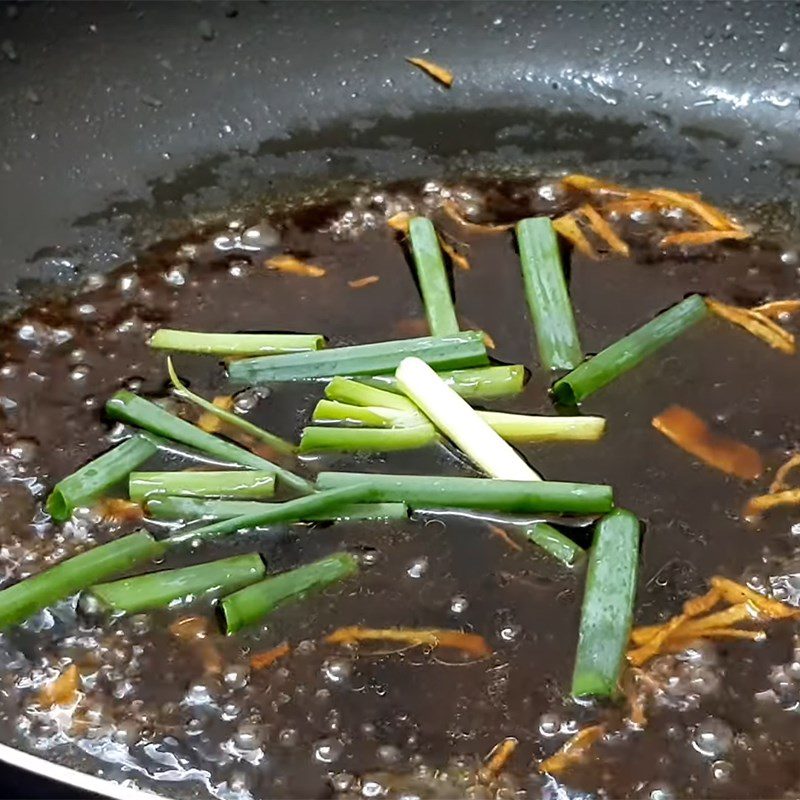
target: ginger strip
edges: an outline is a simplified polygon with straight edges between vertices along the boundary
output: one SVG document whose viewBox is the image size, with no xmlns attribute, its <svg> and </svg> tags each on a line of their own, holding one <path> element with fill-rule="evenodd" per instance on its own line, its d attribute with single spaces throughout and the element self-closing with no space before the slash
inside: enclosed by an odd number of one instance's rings
<svg viewBox="0 0 800 800">
<path fill-rule="evenodd" d="M 209 433 L 218 433 L 222 428 L 224 423 L 221 419 L 208 411 L 204 411 L 199 417 L 196 423 L 201 429 Z M 226 411 L 232 411 L 234 408 L 234 402 L 233 397 L 229 395 L 223 396 L 214 396 L 212 403 L 216 407 Z"/>
<path fill-rule="evenodd" d="M 605 734 L 605 727 L 601 725 L 593 725 L 584 728 L 579 731 L 571 738 L 552 756 L 540 762 L 537 767 L 540 772 L 556 775 L 572 765 L 583 760 L 586 756 L 588 750 Z"/>
<path fill-rule="evenodd" d="M 103 520 L 116 523 L 129 522 L 134 522 L 142 520 L 144 516 L 144 510 L 140 504 L 125 499 L 117 498 L 104 498 L 98 504 L 97 509 Z"/>
<path fill-rule="evenodd" d="M 686 621 L 686 617 L 682 614 L 671 619 L 658 630 L 647 643 L 640 647 L 628 651 L 626 655 L 628 662 L 634 666 L 639 667 L 660 653 L 664 644 Z"/>
<path fill-rule="evenodd" d="M 726 436 L 716 433 L 709 428 L 706 423 L 690 410 L 674 404 L 652 420 L 653 427 L 668 438 L 675 444 L 705 463 L 721 471 L 746 480 L 755 480 L 763 473 L 763 464 L 760 454 L 753 448 Z"/>
<path fill-rule="evenodd" d="M 410 215 L 408 212 L 402 211 L 387 219 L 387 225 L 396 231 L 405 235 L 409 234 Z"/>
<path fill-rule="evenodd" d="M 259 670 L 267 668 L 290 653 L 291 647 L 288 642 L 283 642 L 282 644 L 263 652 L 255 654 L 250 658 L 250 665 L 252 670 Z"/>
<path fill-rule="evenodd" d="M 348 285 L 350 288 L 357 289 L 363 288 L 374 284 L 380 281 L 379 275 L 369 275 L 361 278 L 348 281 Z"/>
<path fill-rule="evenodd" d="M 753 518 L 775 508 L 794 506 L 800 505 L 800 489 L 792 489 L 759 496 L 750 499 L 745 507 L 744 516 Z"/>
<path fill-rule="evenodd" d="M 711 580 L 712 585 L 718 589 L 725 600 L 730 603 L 745 603 L 756 609 L 759 614 L 769 619 L 775 619 L 796 618 L 800 616 L 800 609 L 797 609 L 774 598 L 768 597 L 730 579 L 715 575 Z"/>
<path fill-rule="evenodd" d="M 609 182 L 583 174 L 571 174 L 561 178 L 562 182 L 572 188 L 589 192 L 597 192 L 607 194 L 615 194 L 626 196 L 636 194 L 641 192 L 641 190 L 632 189 L 621 185 Z"/>
<path fill-rule="evenodd" d="M 697 197 L 690 194 L 664 189 L 654 189 L 647 192 L 649 196 L 665 200 L 677 207 L 689 211 L 706 222 L 713 228 L 720 230 L 728 230 L 743 231 L 742 226 L 720 210 L 702 201 Z M 750 234 L 746 234 L 743 238 L 747 238 Z"/>
<path fill-rule="evenodd" d="M 769 493 L 777 493 L 789 488 L 786 479 L 788 474 L 800 465 L 800 453 L 792 455 L 776 472 L 773 480 L 769 488 Z"/>
<path fill-rule="evenodd" d="M 602 216 L 590 205 L 584 204 L 577 209 L 578 213 L 581 213 L 597 236 L 606 242 L 612 251 L 625 256 L 629 255 L 629 247 L 614 231 Z"/>
<path fill-rule="evenodd" d="M 77 666 L 73 663 L 61 673 L 56 679 L 45 686 L 39 691 L 37 699 L 40 706 L 45 709 L 49 709 L 55 706 L 68 706 L 75 702 L 81 687 L 81 677 Z"/>
<path fill-rule="evenodd" d="M 760 305 L 751 310 L 763 316 L 773 319 L 793 314 L 800 311 L 800 300 L 796 299 L 786 299 L 768 302 Z"/>
<path fill-rule="evenodd" d="M 690 599 L 684 602 L 681 616 L 687 620 L 708 612 L 721 601 L 722 596 L 718 588 L 712 587 L 708 592 L 698 597 Z M 667 623 L 657 625 L 641 626 L 632 631 L 631 638 L 634 644 L 642 645 L 650 641 Z"/>
<path fill-rule="evenodd" d="M 484 766 L 479 770 L 478 777 L 481 782 L 486 783 L 491 783 L 505 767 L 510 758 L 512 757 L 519 743 L 515 737 L 506 737 L 494 747 L 486 757 Z"/>
<path fill-rule="evenodd" d="M 471 221 L 464 217 L 461 211 L 456 204 L 451 200 L 445 200 L 441 207 L 445 214 L 461 226 L 477 233 L 501 233 L 513 229 L 515 223 L 498 224 L 478 223 Z"/>
<path fill-rule="evenodd" d="M 318 278 L 324 276 L 326 272 L 325 268 L 298 259 L 291 255 L 285 254 L 276 256 L 266 260 L 264 264 L 270 269 L 301 276 Z"/>
<path fill-rule="evenodd" d="M 772 347 L 790 355 L 796 351 L 795 337 L 768 317 L 753 310 L 739 308 L 718 302 L 712 299 L 707 299 L 706 302 L 712 313 L 743 328 L 753 335 L 763 340 Z"/>
<path fill-rule="evenodd" d="M 454 81 L 454 76 L 452 72 L 445 68 L 429 60 L 417 57 L 407 57 L 405 60 L 421 70 L 449 89 Z"/>
<path fill-rule="evenodd" d="M 491 534 L 498 537 L 508 548 L 518 552 L 523 550 L 520 544 L 513 540 L 506 530 L 493 524 L 488 525 Z"/>
<path fill-rule="evenodd" d="M 374 629 L 357 626 L 350 626 L 337 629 L 326 637 L 325 641 L 330 644 L 355 644 L 360 642 L 379 641 L 399 642 L 415 646 L 422 645 L 434 648 L 438 647 L 453 648 L 477 657 L 484 657 L 491 654 L 491 650 L 483 636 L 454 630 L 434 629 L 408 629 L 402 628 Z"/>
<path fill-rule="evenodd" d="M 659 245 L 662 249 L 673 246 L 699 246 L 711 244 L 724 240 L 743 240 L 751 237 L 748 232 L 741 230 L 716 230 L 692 231 L 686 231 L 673 233 L 666 235 L 660 240 Z"/>
<path fill-rule="evenodd" d="M 449 243 L 440 235 L 438 237 L 440 246 L 450 259 L 453 264 L 464 270 L 471 270 L 471 265 L 467 257 L 457 251 L 454 246 Z"/>
<path fill-rule="evenodd" d="M 557 233 L 567 240 L 579 251 L 591 259 L 597 259 L 598 255 L 580 228 L 577 222 L 572 214 L 568 214 L 553 220 L 552 224 Z"/>
</svg>

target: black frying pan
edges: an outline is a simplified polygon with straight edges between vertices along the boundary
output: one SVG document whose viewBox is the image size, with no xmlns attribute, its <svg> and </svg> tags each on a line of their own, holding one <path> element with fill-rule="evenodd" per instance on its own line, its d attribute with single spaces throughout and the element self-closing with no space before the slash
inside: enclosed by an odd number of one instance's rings
<svg viewBox="0 0 800 800">
<path fill-rule="evenodd" d="M 470 172 L 570 168 L 700 190 L 713 200 L 790 201 L 797 194 L 800 160 L 797 5 L 786 3 L 569 2 L 565 3 L 307 3 L 303 2 L 109 3 L 2 3 L 0 18 L 0 287 L 7 304 L 41 283 L 70 282 L 88 270 L 107 269 L 130 258 L 141 245 L 189 224 L 193 216 L 227 212 L 232 206 L 353 179 L 376 180 Z M 456 73 L 455 87 L 447 91 L 403 62 L 404 55 L 427 55 Z M 23 783 L 9 771 L 0 781 L 8 796 L 68 796 L 68 790 Z"/>
</svg>

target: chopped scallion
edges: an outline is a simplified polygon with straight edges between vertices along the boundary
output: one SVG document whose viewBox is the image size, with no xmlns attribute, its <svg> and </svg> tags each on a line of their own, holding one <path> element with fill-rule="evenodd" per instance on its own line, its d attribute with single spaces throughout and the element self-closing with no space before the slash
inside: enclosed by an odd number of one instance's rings
<svg viewBox="0 0 800 800">
<path fill-rule="evenodd" d="M 640 526 L 638 519 L 629 511 L 618 508 L 597 522 L 589 558 L 572 686 L 572 696 L 612 697 L 619 692 L 619 681 L 631 628 L 638 570 Z"/>
<path fill-rule="evenodd" d="M 166 545 L 157 541 L 146 531 L 138 531 L 94 548 L 61 562 L 53 567 L 0 591 L 0 630 L 19 623 L 35 613 L 96 583 L 163 554 Z"/>
<path fill-rule="evenodd" d="M 178 395 L 201 408 L 226 423 L 243 431 L 256 440 L 264 443 L 277 452 L 285 454 L 294 454 L 297 449 L 293 444 L 278 436 L 261 428 L 240 416 L 216 405 L 188 389 L 179 379 L 173 365 L 172 360 L 168 356 L 167 361 L 168 374 Z"/>
<path fill-rule="evenodd" d="M 179 496 L 254 499 L 261 499 L 274 495 L 275 481 L 273 472 L 243 470 L 237 471 L 227 471 L 136 472 L 131 473 L 129 480 L 129 498 L 135 502 L 140 502 L 155 495 L 175 495 Z"/>
<path fill-rule="evenodd" d="M 426 364 L 417 358 L 411 357 L 403 360 L 397 370 L 396 375 L 400 387 L 439 429 L 461 448 L 470 459 L 490 476 L 500 479 L 513 480 L 540 480 L 540 476 L 497 434 L 491 429 L 487 423 Z"/>
<path fill-rule="evenodd" d="M 317 486 L 321 491 L 361 485 L 372 491 L 371 499 L 377 502 L 405 502 L 413 509 L 458 508 L 526 514 L 544 512 L 574 514 L 590 514 L 607 513 L 614 506 L 611 486 L 602 485 L 539 481 L 514 481 L 479 478 L 344 472 L 323 472 L 318 475 Z"/>
<path fill-rule="evenodd" d="M 232 362 L 229 367 L 229 377 L 235 384 L 254 385 L 276 381 L 312 380 L 348 375 L 374 375 L 393 371 L 404 357 L 413 355 L 441 369 L 482 366 L 488 363 L 483 334 L 475 331 L 467 331 L 444 337 L 425 337 L 342 347 L 310 352 L 246 359 Z"/>
<path fill-rule="evenodd" d="M 552 391 L 557 401 L 568 406 L 576 405 L 601 388 L 636 366 L 659 349 L 676 338 L 710 313 L 702 297 L 698 295 L 691 295 L 630 334 L 616 342 L 583 363 L 553 384 Z"/>
<path fill-rule="evenodd" d="M 546 217 L 522 219 L 516 226 L 516 231 L 526 296 L 536 334 L 538 349 L 542 366 L 549 370 L 574 368 L 582 361 L 582 352 L 562 265 L 558 241 L 550 219 Z"/>
<path fill-rule="evenodd" d="M 552 526 L 544 522 L 536 522 L 525 533 L 529 539 L 566 566 L 570 568 L 585 557 L 585 551 L 571 539 Z"/>
<path fill-rule="evenodd" d="M 208 522 L 249 515 L 267 510 L 268 504 L 258 501 L 213 499 L 173 496 L 157 496 L 147 500 L 146 508 L 149 515 L 156 519 L 163 520 L 204 521 Z M 346 522 L 351 521 L 369 520 L 373 521 L 402 519 L 408 517 L 408 507 L 399 502 L 390 503 L 357 503 L 340 506 L 326 512 L 306 513 L 299 521 L 303 522 L 326 521 Z"/>
<path fill-rule="evenodd" d="M 159 447 L 145 436 L 136 435 L 98 457 L 55 485 L 46 502 L 47 512 L 57 521 L 64 521 L 70 517 L 75 508 L 85 505 L 95 500 L 115 485 L 123 480 L 133 471 L 157 452 Z"/>
<path fill-rule="evenodd" d="M 317 426 L 306 427 L 301 435 L 300 453 L 332 451 L 347 452 L 384 452 L 413 449 L 432 445 L 436 440 L 436 432 L 433 426 L 424 422 L 415 426 L 388 428 L 372 428 Z"/>
<path fill-rule="evenodd" d="M 235 556 L 210 562 L 177 569 L 165 570 L 92 586 L 87 592 L 99 600 L 109 610 L 131 614 L 168 606 L 178 601 L 191 600 L 200 597 L 218 597 L 243 588 L 263 578 L 265 570 L 264 560 L 257 554 Z"/>
<path fill-rule="evenodd" d="M 211 333 L 166 329 L 159 329 L 151 338 L 148 343 L 154 349 L 229 357 L 237 357 L 280 354 L 316 350 L 324 347 L 325 341 L 323 336 L 316 334 L 253 334 Z"/>
<path fill-rule="evenodd" d="M 214 538 L 231 533 L 279 523 L 289 523 L 308 519 L 311 515 L 330 514 L 347 505 L 373 499 L 373 492 L 370 486 L 361 484 L 328 491 L 323 491 L 280 503 L 263 504 L 263 509 L 234 518 L 221 520 L 201 527 L 182 530 L 168 538 L 166 542 L 171 545 Z"/>
<path fill-rule="evenodd" d="M 241 629 L 258 621 L 284 603 L 306 596 L 309 592 L 321 590 L 332 583 L 355 575 L 359 569 L 358 562 L 354 556 L 345 552 L 341 552 L 307 565 L 302 566 L 290 571 L 268 577 L 261 581 L 232 594 L 222 600 L 221 610 L 227 634 L 234 634 Z"/>
<path fill-rule="evenodd" d="M 420 289 L 431 334 L 435 336 L 447 336 L 458 332 L 459 328 L 452 297 L 447 273 L 441 251 L 437 234 L 431 221 L 423 217 L 412 217 L 409 224 L 409 238 Z"/>
<path fill-rule="evenodd" d="M 304 479 L 243 448 L 205 432 L 198 427 L 173 415 L 156 404 L 125 390 L 116 393 L 106 404 L 106 411 L 110 417 L 142 428 L 156 434 L 186 445 L 214 457 L 254 469 L 272 472 L 280 480 L 295 491 L 306 493 L 311 491 L 311 485 Z"/>
</svg>

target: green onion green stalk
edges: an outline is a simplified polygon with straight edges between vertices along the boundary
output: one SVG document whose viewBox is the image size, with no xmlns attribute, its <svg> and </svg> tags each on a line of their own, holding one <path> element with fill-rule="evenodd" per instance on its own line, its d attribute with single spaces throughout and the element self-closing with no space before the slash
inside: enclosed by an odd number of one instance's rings
<svg viewBox="0 0 800 800">
<path fill-rule="evenodd" d="M 436 442 L 437 436 L 433 426 L 423 422 L 414 426 L 390 428 L 372 428 L 317 426 L 306 427 L 302 434 L 300 445 L 300 453 L 313 453 L 330 451 L 347 452 L 386 452 L 413 449 L 428 446 Z"/>
<path fill-rule="evenodd" d="M 439 376 L 459 395 L 469 401 L 494 399 L 518 394 L 522 391 L 525 381 L 525 368 L 521 365 L 502 365 L 447 371 L 438 371 Z M 363 383 L 391 391 L 400 391 L 397 386 L 397 381 L 394 375 L 377 375 L 360 379 Z"/>
<path fill-rule="evenodd" d="M 631 513 L 622 509 L 616 509 L 597 523 L 589 557 L 572 685 L 572 696 L 613 697 L 619 693 L 619 682 L 631 631 L 638 570 L 640 527 L 638 519 Z"/>
<path fill-rule="evenodd" d="M 156 404 L 125 390 L 116 393 L 106 404 L 106 411 L 111 418 L 143 428 L 148 431 L 188 446 L 215 458 L 234 463 L 253 469 L 271 472 L 288 487 L 300 493 L 306 493 L 312 490 L 311 485 L 304 479 L 264 458 L 234 444 L 209 434 L 198 427 L 173 415 Z"/>
<path fill-rule="evenodd" d="M 570 406 L 577 405 L 593 393 L 638 365 L 648 357 L 683 333 L 709 314 L 704 299 L 698 295 L 691 295 L 630 334 L 611 345 L 585 362 L 556 382 L 552 388 L 553 395 L 559 403 Z"/>
<path fill-rule="evenodd" d="M 273 496 L 275 489 L 274 473 L 265 471 L 234 470 L 228 471 L 137 472 L 131 473 L 129 480 L 129 498 L 135 502 L 141 502 L 155 495 L 175 495 L 182 496 L 250 499 L 260 499 Z"/>
<path fill-rule="evenodd" d="M 537 522 L 525 531 L 527 537 L 536 544 L 567 567 L 573 567 L 585 557 L 585 551 L 571 539 L 552 526 L 544 522 Z"/>
<path fill-rule="evenodd" d="M 104 494 L 157 452 L 158 447 L 144 436 L 136 435 L 96 458 L 56 484 L 46 502 L 46 509 L 53 519 L 60 522 L 69 518 L 75 508 L 89 504 Z"/>
<path fill-rule="evenodd" d="M 337 376 L 332 379 L 325 389 L 325 395 L 327 399 L 345 404 L 368 407 L 374 406 L 383 408 L 387 408 L 406 413 L 418 413 L 416 406 L 407 398 L 394 392 L 351 379 Z"/>
<path fill-rule="evenodd" d="M 263 578 L 266 571 L 264 562 L 259 554 L 248 554 L 235 556 L 215 561 L 177 569 L 165 570 L 92 586 L 87 592 L 98 599 L 104 607 L 112 611 L 133 614 L 199 598 L 210 598 L 222 596 L 243 588 Z"/>
<path fill-rule="evenodd" d="M 173 496 L 157 496 L 147 499 L 146 510 L 152 518 L 162 520 L 204 521 L 208 522 L 245 516 L 267 511 L 271 505 L 258 501 L 213 499 Z M 408 508 L 404 503 L 396 502 L 388 503 L 358 503 L 342 505 L 327 512 L 307 513 L 298 521 L 304 522 L 325 521 L 347 522 L 352 521 L 384 521 L 404 519 L 408 517 Z"/>
<path fill-rule="evenodd" d="M 241 385 L 256 385 L 270 382 L 308 380 L 350 375 L 373 375 L 393 371 L 404 357 L 413 355 L 442 370 L 486 365 L 488 361 L 482 332 L 468 331 L 444 337 L 425 337 L 342 347 L 310 352 L 246 359 L 232 362 L 229 366 L 229 376 L 232 382 Z"/>
<path fill-rule="evenodd" d="M 146 531 L 139 531 L 99 546 L 61 562 L 47 570 L 0 591 L 0 629 L 4 629 L 23 621 L 37 612 L 98 582 L 161 556 L 165 550 L 165 545 L 157 541 Z"/>
<path fill-rule="evenodd" d="M 459 328 L 450 288 L 448 277 L 441 251 L 437 234 L 431 221 L 423 217 L 412 217 L 409 224 L 409 239 L 417 276 L 430 331 L 433 336 L 448 336 L 458 332 Z"/>
<path fill-rule="evenodd" d="M 571 303 L 562 266 L 558 240 L 550 219 L 546 217 L 522 219 L 516 226 L 516 231 L 526 297 L 534 326 L 541 365 L 550 370 L 575 368 L 581 361 L 583 357 Z"/>
<path fill-rule="evenodd" d="M 515 513 L 537 513 L 592 514 L 607 513 L 614 506 L 611 486 L 588 484 L 538 481 L 501 480 L 480 478 L 341 472 L 321 472 L 317 479 L 317 488 L 326 491 L 347 487 L 362 486 L 371 490 L 371 500 L 378 502 L 404 502 L 413 509 L 458 508 Z"/>
<path fill-rule="evenodd" d="M 241 430 L 256 440 L 264 443 L 277 452 L 289 455 L 295 453 L 297 449 L 293 444 L 278 436 L 261 428 L 253 423 L 234 413 L 218 406 L 199 395 L 189 390 L 179 379 L 173 365 L 172 360 L 168 356 L 167 365 L 169 375 L 177 394 L 192 403 L 226 423 Z"/>
<path fill-rule="evenodd" d="M 301 599 L 312 592 L 319 591 L 333 583 L 353 576 L 359 572 L 358 562 L 354 556 L 344 551 L 289 571 L 268 577 L 226 597 L 221 601 L 220 608 L 226 631 L 229 635 L 257 622 L 280 606 L 287 602 Z"/>
<path fill-rule="evenodd" d="M 168 538 L 166 542 L 171 545 L 210 539 L 236 532 L 281 523 L 288 523 L 306 520 L 312 515 L 320 515 L 324 514 L 334 516 L 334 512 L 347 505 L 374 499 L 372 488 L 363 484 L 318 492 L 281 503 L 264 504 L 263 509 L 234 518 L 221 520 L 198 528 L 182 530 Z"/>
</svg>

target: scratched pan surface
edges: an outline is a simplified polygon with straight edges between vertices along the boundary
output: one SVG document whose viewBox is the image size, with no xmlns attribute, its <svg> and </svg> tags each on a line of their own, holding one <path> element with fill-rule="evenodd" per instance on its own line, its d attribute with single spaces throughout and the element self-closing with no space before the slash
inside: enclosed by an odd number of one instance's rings
<svg viewBox="0 0 800 800">
<path fill-rule="evenodd" d="M 87 273 L 113 269 L 165 236 L 183 236 L 198 219 L 229 219 L 266 201 L 337 189 L 365 181 L 459 178 L 472 173 L 527 174 L 571 168 L 701 191 L 717 202 L 750 211 L 775 240 L 763 253 L 713 264 L 657 282 L 606 265 L 574 285 L 591 320 L 589 348 L 600 346 L 671 300 L 672 290 L 694 281 L 692 288 L 717 290 L 730 300 L 748 299 L 748 292 L 792 292 L 796 275 L 779 256 L 796 228 L 794 198 L 798 194 L 797 10 L 788 4 L 5 4 L 0 20 L 0 268 L 4 301 L 10 308 L 52 285 L 78 286 Z M 645 796 L 675 777 L 681 791 L 719 796 L 780 796 L 798 784 L 793 772 L 797 743 L 785 716 L 767 726 L 767 738 L 785 743 L 779 756 L 736 715 L 754 716 L 753 705 L 717 710 L 748 748 L 727 785 L 710 781 L 711 767 L 692 765 L 686 739 L 666 746 L 655 734 L 646 749 L 609 752 L 607 769 L 623 775 L 619 783 L 590 771 L 575 778 L 587 792 L 603 782 L 611 792 Z M 559 655 L 565 664 L 570 641 L 537 642 L 537 616 L 525 608 L 531 588 L 510 583 L 498 613 L 475 619 L 498 634 L 506 629 L 527 631 L 516 646 L 525 649 L 532 667 L 509 688 L 503 671 L 464 685 L 464 702 L 452 694 L 424 728 L 441 719 L 441 740 L 428 744 L 440 756 L 444 752 L 482 752 L 503 732 L 492 722 L 503 691 L 518 699 L 519 727 L 529 737 L 525 757 L 534 754 L 538 711 L 564 687 L 543 679 L 537 655 Z M 702 470 L 677 477 L 663 508 L 650 508 L 649 531 L 671 531 L 679 540 L 680 558 L 673 558 L 665 538 L 652 536 L 646 552 L 640 603 L 657 611 L 684 592 L 695 591 L 703 575 L 724 568 L 733 574 L 759 563 L 761 544 L 726 549 L 718 521 L 721 509 L 695 509 L 686 517 L 675 513 L 682 485 L 698 493 L 715 492 L 718 507 L 736 507 L 742 490 L 726 485 L 721 491 Z M 775 381 L 787 368 L 746 341 L 737 352 L 764 369 L 758 402 L 742 407 L 730 396 L 746 373 L 731 366 L 727 384 L 697 403 L 691 388 L 715 364 L 715 347 L 728 347 L 727 339 L 693 342 L 694 349 L 680 351 L 663 369 L 681 391 L 674 397 L 705 412 L 719 412 L 722 399 L 734 433 L 751 433 L 756 420 L 772 450 L 797 444 L 791 428 L 791 392 L 772 403 L 770 377 Z M 379 745 L 381 729 L 409 738 L 420 723 L 416 718 L 454 679 L 440 675 L 408 706 L 389 693 L 385 686 L 405 680 L 397 663 L 373 668 L 382 674 L 360 677 L 373 695 L 377 733 L 361 729 L 363 754 Z M 509 319 L 503 308 L 512 299 L 483 277 L 463 286 L 464 312 L 508 342 L 505 359 L 530 359 L 523 320 Z M 556 451 L 544 455 L 542 469 L 570 477 L 615 480 L 632 503 L 650 491 L 645 450 L 637 451 L 642 481 L 632 485 L 610 449 L 577 466 Z M 278 746 L 254 791 L 323 795 L 329 787 Z M 737 670 L 762 677 L 771 663 L 791 661 L 791 633 L 777 639 L 774 652 L 745 657 L 743 649 L 724 656 L 723 673 Z M 87 749 L 46 751 L 45 757 L 117 781 L 129 776 L 124 769 L 86 754 Z M 458 82 L 448 93 L 402 63 L 403 56 L 428 53 L 452 69 Z M 455 577 L 446 562 L 429 566 L 451 595 L 474 584 L 475 565 Z M 177 797 L 205 792 L 203 778 L 173 785 L 140 777 L 141 786 Z M 341 337 L 353 333 L 351 315 L 309 310 L 309 322 L 327 323 Z M 514 256 L 495 243 L 474 243 L 479 256 L 511 271 Z M 791 556 L 787 519 L 777 522 L 770 555 Z M 420 555 L 411 539 L 400 544 L 395 557 L 400 571 Z M 515 573 L 511 554 L 496 551 L 490 571 L 499 575 Z M 370 338 L 376 313 L 361 299 L 362 338 Z M 559 613 L 563 631 L 573 631 L 578 607 L 568 602 Z M 596 408 L 610 417 L 623 397 L 610 392 Z M 638 300 L 618 310 L 609 283 Z M 322 740 L 332 724 L 321 709 L 312 721 Z M 458 548 L 434 526 L 443 559 Z M 533 569 L 535 590 L 546 592 L 546 564 Z M 149 390 L 161 388 L 155 363 L 143 377 Z M 169 773 L 169 748 L 153 754 L 161 773 Z M 658 770 L 623 768 L 624 760 L 658 763 Z M 442 602 L 438 591 L 419 595 L 420 608 Z M 640 425 L 661 398 L 636 406 Z M 13 720 L 3 723 L 3 740 L 16 747 Z M 374 253 L 391 260 L 390 242 L 373 242 Z M 679 453 L 663 455 L 676 473 L 683 469 Z M 743 679 L 740 691 L 750 699 L 757 677 Z M 696 351 L 701 357 L 691 368 L 678 355 Z M 378 572 L 374 589 L 399 576 Z M 291 763 L 302 777 L 277 774 Z M 59 467 L 70 463 L 69 453 L 55 454 Z M 399 301 L 413 312 L 413 293 Z M 352 599 L 344 611 L 353 616 L 359 607 Z"/>
</svg>

